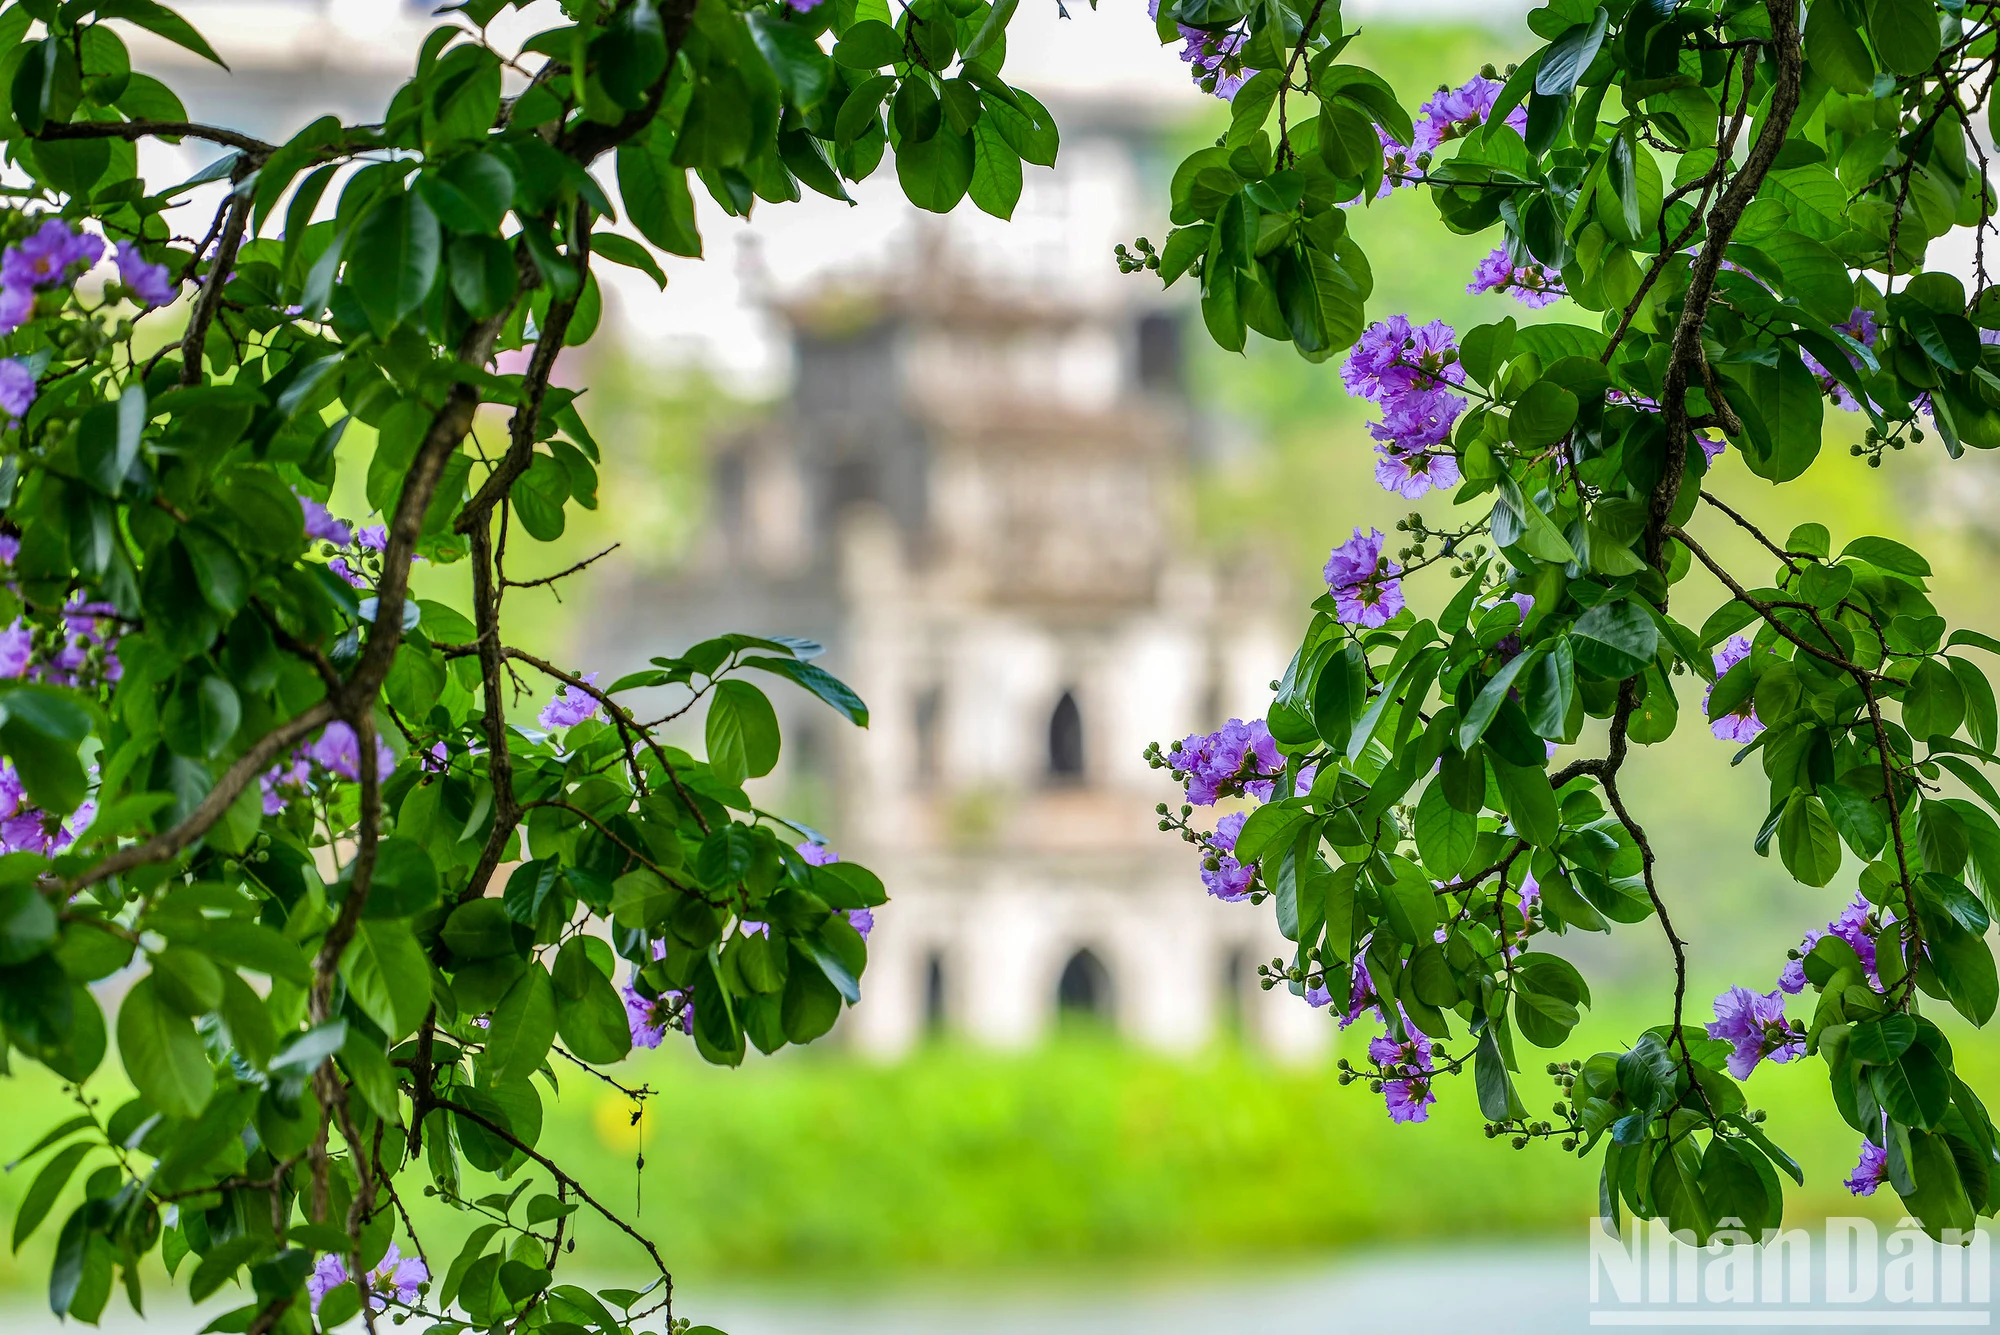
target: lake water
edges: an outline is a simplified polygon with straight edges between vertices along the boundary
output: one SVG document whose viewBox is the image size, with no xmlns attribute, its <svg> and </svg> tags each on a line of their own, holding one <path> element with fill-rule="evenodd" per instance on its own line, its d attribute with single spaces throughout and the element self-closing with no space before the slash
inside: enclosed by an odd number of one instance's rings
<svg viewBox="0 0 2000 1335">
<path fill-rule="evenodd" d="M 1574 1244 L 1524 1248 L 1422 1249 L 1353 1254 L 1319 1264 L 1260 1276 L 1122 1279 L 1093 1283 L 1080 1276 L 1057 1284 L 978 1288 L 906 1286 L 887 1291 L 824 1293 L 774 1288 L 683 1286 L 677 1313 L 738 1335 L 1195 1335 L 1373 1335 L 1377 1332 L 1478 1332 L 1482 1335 L 1553 1335 L 1635 1325 L 1728 1333 L 1758 1329 L 1991 1328 L 1990 1303 L 1885 1306 L 1887 1294 L 1849 1308 L 1763 1309 L 1746 1324 L 1725 1308 L 1704 1304 L 1620 1310 L 1590 1307 L 1588 1254 L 1581 1238 Z M 193 1313 L 161 1296 L 152 1323 L 140 1323 L 116 1296 L 101 1329 L 120 1335 L 194 1332 L 228 1300 Z M 52 1335 L 65 1329 L 42 1309 L 0 1310 L 0 1330 L 8 1335 Z M 1815 1266 L 1825 1253 L 1814 1246 Z"/>
</svg>

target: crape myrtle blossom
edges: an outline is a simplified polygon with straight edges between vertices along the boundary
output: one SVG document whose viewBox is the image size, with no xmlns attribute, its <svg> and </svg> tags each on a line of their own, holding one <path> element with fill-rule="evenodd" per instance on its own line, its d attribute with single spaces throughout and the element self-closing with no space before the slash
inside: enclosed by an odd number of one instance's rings
<svg viewBox="0 0 2000 1335">
<path fill-rule="evenodd" d="M 1258 718 L 1249 722 L 1232 718 L 1213 734 L 1193 734 L 1175 745 L 1168 758 L 1172 773 L 1185 785 L 1188 801 L 1197 806 L 1212 806 L 1219 798 L 1247 794 L 1261 801 L 1270 800 L 1277 778 L 1283 774 L 1284 762 L 1264 720 Z"/>
<path fill-rule="evenodd" d="M 304 514 L 305 532 L 308 538 L 342 547 L 350 546 L 354 540 L 354 526 L 337 518 L 321 502 L 294 491 Z"/>
<path fill-rule="evenodd" d="M 424 1262 L 417 1257 L 403 1258 L 397 1244 L 391 1243 L 380 1262 L 368 1275 L 368 1306 L 378 1311 L 385 1309 L 391 1294 L 400 1305 L 413 1306 L 420 1296 L 420 1286 L 427 1283 L 431 1277 Z M 349 1274 L 343 1259 L 326 1253 L 319 1258 L 312 1273 L 306 1279 L 312 1311 L 316 1315 L 327 1292 L 349 1281 Z"/>
<path fill-rule="evenodd" d="M 572 728 L 597 715 L 602 704 L 595 696 L 580 690 L 572 690 L 566 683 L 558 686 L 557 693 L 541 711 L 537 719 L 543 727 L 550 730 Z M 594 672 L 582 676 L 581 680 L 588 685 L 595 685 L 598 674 Z"/>
<path fill-rule="evenodd" d="M 74 842 L 77 834 L 87 829 L 96 816 L 95 800 L 86 800 L 65 821 L 29 804 L 19 775 L 11 761 L 0 760 L 0 853 L 29 852 L 50 856 L 66 851 Z"/>
<path fill-rule="evenodd" d="M 1715 999 L 1716 1020 L 1706 1026 L 1709 1037 L 1733 1043 L 1733 1050 L 1727 1061 L 1728 1071 L 1738 1079 L 1747 1079 L 1758 1064 L 1767 1058 L 1776 1063 L 1786 1063 L 1806 1053 L 1804 1034 L 1794 1031 L 1784 1013 L 1784 994 L 1778 989 L 1761 995 L 1739 985 L 1731 987 Z"/>
<path fill-rule="evenodd" d="M 1211 851 L 1204 861 L 1201 877 L 1210 894 L 1226 902 L 1238 902 L 1248 897 L 1256 875 L 1256 864 L 1242 865 L 1233 855 L 1237 839 L 1247 818 L 1247 813 L 1237 812 L 1222 817 L 1207 842 Z M 1206 864 L 1211 861 L 1217 864 L 1212 870 Z"/>
<path fill-rule="evenodd" d="M 1196 85 L 1225 101 L 1231 100 L 1250 76 L 1237 58 L 1247 39 L 1247 33 L 1239 30 L 1225 33 L 1211 33 L 1182 24 L 1177 26 L 1184 43 L 1180 58 L 1191 67 L 1190 72 Z"/>
<path fill-rule="evenodd" d="M 1342 382 L 1350 393 L 1375 403 L 1382 411 L 1381 421 L 1368 424 L 1371 436 L 1377 441 L 1377 482 L 1387 490 L 1413 500 L 1435 487 L 1455 486 L 1461 479 L 1459 464 L 1447 445 L 1450 429 L 1466 406 L 1465 398 L 1449 389 L 1464 380 L 1452 329 L 1438 320 L 1417 328 L 1400 314 L 1370 327 L 1356 344 L 1342 368 Z"/>
<path fill-rule="evenodd" d="M 352 782 L 359 781 L 360 769 L 359 741 L 354 729 L 344 721 L 337 720 L 328 724 L 319 739 L 306 748 L 307 757 L 334 776 Z M 375 738 L 378 781 L 386 781 L 395 767 L 395 758 L 387 744 L 378 733 Z"/>
<path fill-rule="evenodd" d="M 648 998 L 634 986 L 626 985 L 621 991 L 627 1011 L 633 1046 L 653 1049 L 659 1046 L 669 1028 L 678 1028 L 685 1034 L 692 1034 L 693 1014 L 692 1004 L 681 1005 L 677 1019 L 673 1008 L 683 1000 L 684 994 L 678 990 L 668 990 L 656 998 Z"/>
<path fill-rule="evenodd" d="M 1801 347 L 1799 351 L 1802 362 L 1818 381 L 1822 391 L 1835 406 L 1847 411 L 1859 411 L 1860 407 L 1851 394 L 1812 353 Z M 1873 349 L 1879 337 L 1879 323 L 1875 313 L 1864 308 L 1854 307 L 1848 320 L 1831 327 L 1838 333 L 1846 335 L 1865 348 Z M 1861 364 L 1858 358 L 1848 353 L 1850 363 L 1858 370 Z"/>
<path fill-rule="evenodd" d="M 1472 282 L 1466 288 L 1469 295 L 1497 291 L 1509 292 L 1522 304 L 1532 309 L 1547 307 L 1568 294 L 1560 277 L 1531 260 L 1517 267 L 1510 258 L 1507 247 L 1503 244 L 1475 266 Z"/>
<path fill-rule="evenodd" d="M 1711 730 L 1716 739 L 1740 743 L 1752 742 L 1767 726 L 1757 717 L 1752 703 L 1747 699 L 1730 713 L 1711 721 Z M 1718 678 L 1745 659 L 1751 651 L 1751 641 L 1740 635 L 1733 635 L 1714 652 L 1713 659 Z M 1715 687 L 1711 684 L 1704 693 L 1703 708 L 1706 714 Z"/>
<path fill-rule="evenodd" d="M 1368 1046 L 1368 1058 L 1384 1072 L 1383 1091 L 1391 1120 L 1400 1124 L 1427 1121 L 1429 1107 L 1436 1102 L 1430 1079 L 1433 1067 L 1429 1041 L 1418 1031 L 1412 1028 L 1405 1017 L 1403 1022 L 1405 1037 L 1401 1042 L 1386 1033 L 1371 1040 Z"/>
<path fill-rule="evenodd" d="M 1886 1178 L 1887 1164 L 1887 1148 L 1865 1140 L 1861 1148 L 1859 1160 L 1856 1167 L 1843 1183 L 1852 1196 L 1871 1196 Z"/>
<path fill-rule="evenodd" d="M 1858 891 L 1854 898 L 1825 929 L 1808 932 L 1798 952 L 1802 956 L 1810 952 L 1818 941 L 1829 935 L 1839 938 L 1853 948 L 1867 973 L 1870 983 L 1879 988 L 1880 982 L 1877 970 L 1877 944 L 1870 926 L 1871 905 Z M 1785 993 L 1795 995 L 1803 991 L 1807 982 L 1802 958 L 1788 960 L 1778 979 L 1779 988 Z"/>
<path fill-rule="evenodd" d="M 114 249 L 119 281 L 133 298 L 143 306 L 154 307 L 170 304 L 178 294 L 178 284 L 172 281 L 168 265 L 146 261 L 136 243 L 120 240 Z"/>
<path fill-rule="evenodd" d="M 1406 146 L 1378 127 L 1385 155 L 1385 178 L 1382 195 L 1395 186 L 1415 183 L 1406 179 L 1420 171 L 1419 158 L 1433 154 L 1444 143 L 1461 137 L 1485 123 L 1504 84 L 1477 74 L 1457 88 L 1442 87 L 1424 103 L 1412 121 L 1413 142 Z M 1518 133 L 1526 134 L 1526 109 L 1518 106 L 1509 112 L 1504 122 Z"/>
<path fill-rule="evenodd" d="M 1385 537 L 1378 529 L 1366 535 L 1357 527 L 1348 541 L 1333 548 L 1322 573 L 1335 602 L 1339 622 L 1370 628 L 1380 627 L 1405 607 L 1399 579 L 1402 567 L 1381 555 Z"/>
<path fill-rule="evenodd" d="M 17 421 L 23 418 L 37 396 L 38 391 L 35 377 L 27 362 L 18 358 L 0 360 L 0 409 L 11 419 Z"/>
</svg>

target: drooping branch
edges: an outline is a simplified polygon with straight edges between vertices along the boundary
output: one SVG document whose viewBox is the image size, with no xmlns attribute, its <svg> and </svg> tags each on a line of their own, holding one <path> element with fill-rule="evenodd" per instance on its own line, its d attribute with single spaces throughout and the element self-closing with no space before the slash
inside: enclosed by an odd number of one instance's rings
<svg viewBox="0 0 2000 1335">
<path fill-rule="evenodd" d="M 240 176 L 249 164 L 241 159 L 231 177 L 233 191 L 207 276 L 199 292 L 181 346 L 183 363 L 179 383 L 191 387 L 200 383 L 206 338 L 221 303 L 223 290 L 231 276 L 252 205 L 251 194 L 241 188 Z"/>
<path fill-rule="evenodd" d="M 166 120 L 134 120 L 122 122 L 101 122 L 89 121 L 46 124 L 33 138 L 44 141 L 119 139 L 134 142 L 142 138 L 195 138 L 238 149 L 255 160 L 261 161 L 276 151 L 276 146 L 235 130 L 193 122 Z"/>
</svg>

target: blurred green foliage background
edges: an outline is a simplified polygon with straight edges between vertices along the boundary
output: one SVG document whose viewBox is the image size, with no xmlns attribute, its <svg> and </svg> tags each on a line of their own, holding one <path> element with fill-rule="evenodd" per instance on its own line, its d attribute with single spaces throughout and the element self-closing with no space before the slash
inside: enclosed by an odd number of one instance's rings
<svg viewBox="0 0 2000 1335">
<path fill-rule="evenodd" d="M 1358 1056 L 1373 1026 L 1359 1025 L 1310 1068 L 1283 1067 L 1230 1042 L 1183 1060 L 1143 1054 L 1090 1031 L 1073 1031 L 1037 1052 L 1000 1055 L 942 1043 L 889 1065 L 866 1062 L 830 1046 L 721 1071 L 671 1049 L 630 1061 L 620 1078 L 658 1090 L 636 1125 L 625 1097 L 568 1070 L 543 1135 L 609 1205 L 636 1213 L 684 1281 L 751 1277 L 836 1286 L 913 1273 L 996 1276 L 1076 1270 L 1222 1267 L 1304 1257 L 1360 1244 L 1577 1235 L 1595 1202 L 1596 1169 L 1543 1145 L 1519 1153 L 1485 1140 L 1470 1086 L 1447 1081 L 1429 1125 L 1393 1126 L 1365 1086 L 1338 1087 L 1332 1060 Z M 1300 626 L 1327 548 L 1356 524 L 1389 529 L 1411 506 L 1375 488 L 1362 405 L 1341 391 L 1335 362 L 1315 369 L 1270 343 L 1237 358 L 1208 347 L 1195 325 L 1189 341 L 1198 407 L 1238 423 L 1245 446 L 1209 463 L 1185 499 L 1216 553 L 1275 562 L 1298 595 Z M 1690 1020 L 1707 1019 L 1709 998 L 1732 982 L 1771 988 L 1786 948 L 1839 910 L 1857 868 L 1823 892 L 1804 891 L 1749 848 L 1768 799 L 1757 767 L 1729 768 L 1729 747 L 1708 737 L 1684 682 L 1681 731 L 1628 768 L 1628 796 L 1662 854 L 1662 887 L 1691 946 Z M 1990 580 L 2000 516 L 1984 528 L 1966 497 L 2000 484 L 2000 468 L 1980 457 L 1949 464 L 1933 443 L 1871 471 L 1845 453 L 1862 420 L 1830 411 L 1826 452 L 1782 498 L 1727 456 L 1711 484 L 1778 535 L 1808 516 L 1830 524 L 1837 544 L 1868 532 L 1913 541 L 1932 558 L 1939 607 L 1955 622 L 2000 630 L 2000 600 Z M 553 571 L 616 539 L 627 568 L 672 564 L 700 522 L 702 441 L 760 406 L 732 402 L 711 386 L 600 357 L 590 363 L 592 422 L 606 449 L 602 512 L 545 555 Z M 1427 199 L 1403 190 L 1352 218 L 1377 275 L 1371 318 L 1402 311 L 1464 328 L 1499 317 L 1573 319 L 1560 304 L 1537 318 L 1502 296 L 1469 297 L 1463 288 L 1486 243 L 1445 233 Z M 1817 1060 L 1760 1070 L 1750 1088 L 1775 1137 L 1807 1165 L 1808 1185 L 1787 1200 L 1794 1220 L 1858 1211 L 1839 1184 L 1856 1157 L 1856 1137 L 1833 1116 Z M 1658 927 L 1643 923 L 1606 938 L 1549 942 L 1607 983 L 1564 1057 L 1614 1047 L 1666 1016 L 1670 979 Z M 1505 52 L 1480 28 L 1368 26 L 1351 52 L 1392 77 L 1408 107 Z M 65 1115 L 68 1098 L 44 1071 L 20 1068 L 0 1089 L 0 1164 Z M 589 581 L 521 594 L 528 647 L 560 653 L 592 609 Z M 578 1220 L 587 1271 L 639 1274 L 638 1249 L 585 1212 Z M 2000 1044 L 1947 1023 L 1968 1079 L 1990 1100 L 2000 1095 Z M 47 1224 L 17 1255 L 0 1252 L 0 1291 L 35 1285 L 46 1272 L 55 1229 Z M 1693 527 L 1739 570 L 1763 574 L 1755 546 L 1707 509 Z M 1676 587 L 1676 613 L 1697 626 L 1724 592 L 1701 574 Z M 0 1175 L 0 1225 L 9 1221 L 40 1160 Z M 409 1202 L 420 1223 L 451 1239 L 471 1225 L 430 1200 Z M 114 1061 L 91 1089 L 107 1113 L 126 1096 Z M 425 596 L 460 596 L 457 570 L 422 571 Z M 1555 1094 L 1532 1067 L 1520 1083 L 1532 1107 Z M 1443 600 L 1442 574 L 1408 589 L 1414 604 Z M 1898 1204 L 1886 1193 L 1858 1209 L 1893 1221 Z M 1441 519 L 1450 498 L 1429 496 L 1419 508 Z M 1189 145 L 1217 132 L 1206 122 L 1187 127 Z"/>
</svg>

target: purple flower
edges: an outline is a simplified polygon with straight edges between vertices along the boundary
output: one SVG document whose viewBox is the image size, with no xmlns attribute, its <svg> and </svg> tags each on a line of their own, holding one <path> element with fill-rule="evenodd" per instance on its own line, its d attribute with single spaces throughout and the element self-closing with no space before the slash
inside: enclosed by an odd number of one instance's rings
<svg viewBox="0 0 2000 1335">
<path fill-rule="evenodd" d="M 820 842 L 806 841 L 796 845 L 795 849 L 803 860 L 810 865 L 821 866 L 839 862 L 841 856 Z"/>
<path fill-rule="evenodd" d="M 866 908 L 846 910 L 847 917 L 850 924 L 864 940 L 868 939 L 874 924 L 874 918 L 871 910 Z"/>
<path fill-rule="evenodd" d="M 384 1292 L 392 1291 L 396 1301 L 406 1306 L 414 1304 L 420 1295 L 419 1286 L 429 1281 L 430 1277 L 427 1267 L 419 1257 L 402 1258 L 397 1244 L 390 1243 L 381 1262 L 370 1274 L 370 1289 Z M 371 1304 L 379 1310 L 384 1304 L 379 1298 L 371 1297 Z"/>
<path fill-rule="evenodd" d="M 387 545 L 387 536 L 386 525 L 378 524 L 357 529 L 356 539 L 362 548 L 377 552 L 385 552 Z"/>
<path fill-rule="evenodd" d="M 390 1293 L 398 1303 L 408 1306 L 415 1304 L 420 1295 L 419 1286 L 430 1281 L 427 1265 L 419 1258 L 402 1258 L 398 1245 L 391 1243 L 380 1262 L 368 1275 L 368 1305 L 378 1312 L 386 1307 Z M 334 1254 L 322 1254 L 306 1281 L 312 1309 L 316 1316 L 327 1292 L 349 1281 L 349 1275 L 343 1260 Z"/>
<path fill-rule="evenodd" d="M 1464 377 L 1452 329 L 1440 320 L 1414 328 L 1406 315 L 1396 315 L 1369 327 L 1357 342 L 1342 369 L 1342 381 L 1350 394 L 1385 406 L 1411 392 L 1428 392 L 1449 385 L 1462 384 Z"/>
<path fill-rule="evenodd" d="M 1237 812 L 1222 817 L 1208 842 L 1212 855 L 1219 864 L 1215 871 L 1203 866 L 1201 877 L 1210 894 L 1226 902 L 1239 902 L 1248 896 L 1256 874 L 1256 864 L 1243 865 L 1232 855 L 1237 838 L 1247 818 L 1247 813 Z"/>
<path fill-rule="evenodd" d="M 296 753 L 289 762 L 275 766 L 260 776 L 260 785 L 263 795 L 263 810 L 266 815 L 280 815 L 292 798 L 303 795 L 310 780 L 310 765 L 301 753 Z"/>
<path fill-rule="evenodd" d="M 539 714 L 539 721 L 544 728 L 551 730 L 572 728 L 593 717 L 599 712 L 600 702 L 596 697 L 580 690 L 575 690 L 566 684 L 558 687 L 558 692 Z M 598 674 L 593 672 L 585 675 L 580 679 L 587 685 L 594 685 Z"/>
<path fill-rule="evenodd" d="M 148 307 L 164 306 L 172 302 L 178 294 L 178 285 L 171 280 L 168 265 L 147 262 L 137 245 L 129 240 L 116 243 L 115 252 L 119 280 L 139 303 Z"/>
<path fill-rule="evenodd" d="M 328 568 L 356 589 L 366 589 L 370 587 L 366 578 L 360 573 L 353 569 L 344 557 L 336 557 L 328 562 Z"/>
<path fill-rule="evenodd" d="M 1822 392 L 1838 407 L 1846 411 L 1858 411 L 1860 407 L 1852 395 L 1810 351 L 1799 348 L 1800 360 L 1819 382 Z M 1873 348 L 1879 337 L 1879 325 L 1873 312 L 1861 307 L 1854 307 L 1847 321 L 1833 326 L 1834 331 L 1848 336 L 1865 348 Z M 1845 354 L 1851 366 L 1859 369 L 1859 359 L 1850 354 Z M 1988 331 L 1981 331 L 1982 342 Z"/>
<path fill-rule="evenodd" d="M 347 722 L 336 720 L 328 725 L 319 739 L 307 749 L 306 755 L 322 768 L 339 778 L 352 782 L 358 781 L 360 770 L 359 742 L 353 729 Z M 394 767 L 394 756 L 381 737 L 376 735 L 377 780 L 386 781 Z"/>
<path fill-rule="evenodd" d="M 1295 780 L 1293 796 L 1298 797 L 1308 796 L 1316 779 L 1318 766 L 1318 761 L 1302 765 Z"/>
<path fill-rule="evenodd" d="M 8 334 L 15 331 L 32 317 L 35 300 L 35 291 L 30 287 L 0 286 L 0 334 Z"/>
<path fill-rule="evenodd" d="M 10 288 L 47 288 L 69 280 L 74 266 L 89 267 L 102 257 L 104 243 L 98 236 L 74 231 L 60 219 L 49 218 L 31 236 L 0 253 L 0 282 Z"/>
<path fill-rule="evenodd" d="M 1532 261 L 1517 267 L 1510 260 L 1507 247 L 1502 245 L 1476 265 L 1472 281 L 1466 289 L 1469 294 L 1497 291 L 1511 292 L 1518 302 L 1532 309 L 1541 309 L 1568 295 L 1559 274 L 1554 274 Z"/>
<path fill-rule="evenodd" d="M 1381 626 L 1403 609 L 1404 601 L 1398 579 L 1402 567 L 1382 556 L 1384 535 L 1377 529 L 1364 536 L 1358 526 L 1349 541 L 1333 548 L 1322 573 L 1336 602 L 1337 617 L 1343 623 L 1372 628 Z"/>
<path fill-rule="evenodd" d="M 786 0 L 787 5 L 796 12 L 803 13 L 809 12 L 818 6 L 823 0 Z"/>
<path fill-rule="evenodd" d="M 1191 734 L 1175 748 L 1168 759 L 1173 772 L 1185 783 L 1189 802 L 1202 806 L 1212 805 L 1221 797 L 1248 794 L 1268 802 L 1285 765 L 1263 719 L 1246 722 L 1232 718 L 1213 734 Z"/>
<path fill-rule="evenodd" d="M 1871 1196 L 1886 1177 L 1887 1153 L 1886 1148 L 1864 1140 L 1856 1169 L 1845 1179 L 1844 1184 L 1853 1196 Z"/>
<path fill-rule="evenodd" d="M 1407 499 L 1417 499 L 1433 489 L 1454 487 L 1463 480 L 1456 455 L 1443 451 L 1421 450 L 1405 454 L 1391 446 L 1377 444 L 1378 459 L 1375 469 L 1376 480 L 1383 489 Z M 1379 424 L 1370 424 L 1371 432 L 1378 429 Z"/>
<path fill-rule="evenodd" d="M 1407 1017 L 1403 1017 L 1405 1038 L 1398 1040 L 1387 1033 L 1369 1041 L 1368 1056 L 1384 1075 L 1383 1093 L 1392 1121 L 1399 1123 L 1427 1121 L 1429 1107 L 1436 1102 L 1430 1079 L 1433 1067 L 1429 1044 L 1422 1034 L 1409 1026 Z"/>
<path fill-rule="evenodd" d="M 1714 437 L 1703 432 L 1695 434 L 1694 441 L 1701 450 L 1708 465 L 1712 466 L 1717 458 L 1727 449 L 1727 441 L 1720 437 Z"/>
<path fill-rule="evenodd" d="M 1216 34 L 1183 25 L 1178 25 L 1179 34 L 1184 40 L 1181 59 L 1190 66 L 1195 83 L 1226 101 L 1232 98 L 1248 77 L 1237 58 L 1247 39 L 1247 34 L 1241 31 Z"/>
<path fill-rule="evenodd" d="M 326 1292 L 347 1282 L 348 1276 L 344 1263 L 336 1256 L 324 1253 L 319 1258 L 306 1282 L 312 1310 L 316 1316 Z"/>
<path fill-rule="evenodd" d="M 1372 937 L 1372 932 L 1356 944 L 1350 971 L 1350 984 L 1347 1007 L 1338 1025 L 1344 1030 L 1377 1006 L 1378 1001 L 1365 965 L 1365 952 Z"/>
<path fill-rule="evenodd" d="M 23 676 L 27 670 L 32 648 L 32 633 L 18 618 L 8 629 L 0 633 L 0 678 L 17 679 Z"/>
<path fill-rule="evenodd" d="M 1332 999 L 1331 991 L 1323 984 L 1309 987 L 1304 994 L 1304 999 L 1310 1007 L 1317 1008 L 1328 1006 Z"/>
<path fill-rule="evenodd" d="M 353 542 L 353 529 L 351 525 L 334 517 L 323 504 L 311 498 L 295 492 L 303 511 L 305 532 L 308 538 L 331 543 L 336 546 L 345 547 Z"/>
<path fill-rule="evenodd" d="M 1441 89 L 1422 105 L 1420 112 L 1425 119 L 1418 129 L 1419 145 L 1431 149 L 1483 125 L 1497 101 L 1504 85 L 1497 81 L 1477 75 L 1455 89 Z M 1517 106 L 1507 114 L 1505 123 L 1520 133 L 1525 134 L 1527 120 L 1525 107 Z"/>
<path fill-rule="evenodd" d="M 672 1015 L 672 1005 L 684 995 L 676 990 L 669 990 L 655 999 L 646 997 L 635 988 L 628 985 L 621 989 L 627 1012 L 632 1041 L 635 1046 L 651 1049 L 659 1047 L 669 1027 L 679 1027 L 686 1035 L 692 1032 L 692 1004 L 682 1006 L 678 1022 Z"/>
<path fill-rule="evenodd" d="M 17 421 L 22 418 L 36 399 L 38 391 L 34 374 L 23 359 L 15 358 L 0 361 L 0 410 Z"/>
<path fill-rule="evenodd" d="M 1734 1049 L 1726 1065 L 1736 1079 L 1747 1079 L 1758 1063 L 1765 1058 L 1783 1064 L 1805 1053 L 1805 1037 L 1793 1030 L 1784 1015 L 1784 994 L 1778 989 L 1762 995 L 1738 985 L 1717 996 L 1715 1003 L 1717 1019 L 1706 1026 L 1709 1037 L 1733 1043 Z"/>
<path fill-rule="evenodd" d="M 1711 722 L 1711 730 L 1716 739 L 1741 743 L 1753 741 L 1767 726 L 1756 716 L 1753 704 L 1747 699 L 1734 711 Z M 1740 635 L 1734 635 L 1714 652 L 1713 659 L 1718 678 L 1746 658 L 1752 650 L 1751 641 Z M 1706 713 L 1715 688 L 1712 684 L 1704 693 L 1703 709 Z"/>
</svg>

